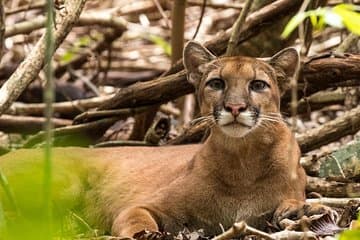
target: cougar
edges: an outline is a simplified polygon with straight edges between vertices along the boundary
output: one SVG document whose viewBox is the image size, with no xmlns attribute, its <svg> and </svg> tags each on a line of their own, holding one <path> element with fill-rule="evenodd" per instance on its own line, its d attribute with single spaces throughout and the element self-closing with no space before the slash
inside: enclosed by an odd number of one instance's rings
<svg viewBox="0 0 360 240">
<path fill-rule="evenodd" d="M 221 232 L 221 226 L 228 229 L 234 222 L 242 220 L 253 226 L 261 225 L 261 217 L 269 213 L 273 214 L 273 220 L 278 221 L 289 216 L 332 211 L 325 206 L 304 204 L 306 176 L 299 163 L 300 151 L 294 136 L 280 115 L 280 97 L 288 87 L 299 63 L 299 56 L 293 48 L 283 50 L 266 61 L 242 56 L 217 58 L 201 45 L 195 42 L 189 42 L 184 49 L 184 63 L 187 73 L 188 79 L 195 87 L 202 116 L 197 121 L 207 121 L 211 133 L 203 144 L 193 145 L 153 147 L 119 147 L 99 149 L 79 148 L 54 148 L 52 198 L 56 214 L 63 213 L 69 209 L 76 212 L 92 226 L 107 231 L 116 236 L 132 236 L 141 230 L 176 232 L 186 227 L 191 230 L 204 229 L 206 235 L 213 235 Z M 22 214 L 41 212 L 43 169 L 43 151 L 39 149 L 14 151 L 0 158 L 0 170 L 7 180 Z M 3 208 L 7 212 L 11 210 L 11 203 L 2 191 Z"/>
</svg>

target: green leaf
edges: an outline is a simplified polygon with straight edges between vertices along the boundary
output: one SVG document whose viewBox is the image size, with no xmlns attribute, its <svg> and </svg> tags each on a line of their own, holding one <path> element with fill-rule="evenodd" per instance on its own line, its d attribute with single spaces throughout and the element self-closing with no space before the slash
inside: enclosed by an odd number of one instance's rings
<svg viewBox="0 0 360 240">
<path fill-rule="evenodd" d="M 319 18 L 318 22 L 316 26 L 314 26 L 314 28 L 319 29 L 323 29 L 325 25 L 325 17 L 323 16 L 319 16 Z"/>
<path fill-rule="evenodd" d="M 359 240 L 360 238 L 360 230 L 347 230 L 343 232 L 342 232 L 340 236 L 339 240 Z"/>
<path fill-rule="evenodd" d="M 324 15 L 324 19 L 325 23 L 331 26 L 338 28 L 342 28 L 344 27 L 343 20 L 342 16 L 341 16 L 337 13 L 332 10 L 328 10 L 330 11 L 326 11 L 326 13 Z"/>
<path fill-rule="evenodd" d="M 315 15 L 310 15 L 310 20 L 313 26 L 317 26 L 318 24 L 318 17 Z"/>
<path fill-rule="evenodd" d="M 73 52 L 70 50 L 69 49 L 66 53 L 61 56 L 60 61 L 65 64 L 66 63 L 67 63 L 73 60 L 75 56 L 74 52 Z"/>
<path fill-rule="evenodd" d="M 91 42 L 91 38 L 89 36 L 85 36 L 80 38 L 79 38 L 77 42 L 76 41 L 75 46 L 80 47 L 85 47 L 89 46 Z"/>
<path fill-rule="evenodd" d="M 147 35 L 149 36 L 145 36 L 145 38 L 162 48 L 167 55 L 170 56 L 171 54 L 171 45 L 163 38 L 159 36 L 153 35 Z"/>
<path fill-rule="evenodd" d="M 281 35 L 282 38 L 287 38 L 295 29 L 308 15 L 307 13 L 303 12 L 298 14 L 297 13 L 294 17 L 293 16 L 285 27 L 284 30 Z"/>
<path fill-rule="evenodd" d="M 338 5 L 333 8 L 333 12 L 341 17 L 344 25 L 352 32 L 358 35 L 360 35 L 360 14 L 354 11 L 358 9 L 359 8 L 355 6 L 350 4 L 341 4 L 339 5 Z"/>
</svg>

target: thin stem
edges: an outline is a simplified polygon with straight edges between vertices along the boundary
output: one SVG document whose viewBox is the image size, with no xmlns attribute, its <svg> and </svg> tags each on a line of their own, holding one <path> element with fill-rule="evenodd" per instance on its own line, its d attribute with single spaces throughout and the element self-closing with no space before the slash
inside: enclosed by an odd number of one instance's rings
<svg viewBox="0 0 360 240">
<path fill-rule="evenodd" d="M 228 56 L 231 56 L 235 54 L 236 51 L 235 50 L 238 45 L 242 28 L 245 22 L 247 14 L 249 13 L 253 0 L 247 0 L 238 18 L 232 31 L 232 32 L 228 45 L 226 52 L 227 57 Z"/>
<path fill-rule="evenodd" d="M 52 200 L 51 202 L 52 189 L 51 185 L 52 181 L 52 146 L 53 130 L 52 132 L 53 125 L 51 120 L 53 115 L 53 109 L 52 104 L 54 100 L 54 86 L 53 71 L 51 62 L 54 49 L 54 39 L 53 34 L 54 22 L 54 4 L 53 0 L 47 0 L 47 10 L 46 33 L 46 43 L 45 64 L 44 68 L 45 72 L 46 80 L 44 96 L 44 101 L 46 105 L 45 112 L 46 122 L 44 127 L 45 133 L 44 164 L 44 212 L 45 228 L 44 228 L 46 239 L 51 239 L 52 233 Z"/>
</svg>

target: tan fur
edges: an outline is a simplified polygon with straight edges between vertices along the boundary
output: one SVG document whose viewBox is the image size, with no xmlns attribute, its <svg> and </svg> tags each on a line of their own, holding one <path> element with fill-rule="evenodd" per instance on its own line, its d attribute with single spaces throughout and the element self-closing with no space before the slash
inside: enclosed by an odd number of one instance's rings
<svg viewBox="0 0 360 240">
<path fill-rule="evenodd" d="M 288 199 L 300 203 L 304 200 L 305 174 L 299 163 L 300 150 L 292 133 L 283 121 L 274 121 L 256 125 L 250 129 L 243 129 L 235 123 L 232 135 L 245 134 L 240 137 L 229 136 L 223 126 L 212 122 L 210 136 L 203 145 L 152 147 L 130 147 L 95 149 L 73 148 L 60 148 L 54 149 L 55 172 L 62 166 L 69 171 L 68 175 L 76 175 L 78 179 L 71 182 L 74 186 L 67 184 L 60 185 L 69 192 L 64 199 L 75 199 L 80 203 L 80 209 L 88 222 L 96 227 L 101 227 L 110 231 L 115 235 L 131 236 L 144 228 L 154 231 L 159 230 L 173 232 L 181 230 L 186 226 L 192 230 L 203 228 L 207 234 L 215 234 L 221 232 L 220 224 L 226 228 L 236 221 L 245 220 L 251 225 L 260 225 L 260 215 L 274 211 L 280 205 L 284 207 Z M 208 52 L 195 43 L 189 43 L 185 50 L 185 64 L 191 81 L 196 86 L 202 115 L 210 114 L 216 105 L 241 102 L 260 107 L 262 112 L 279 113 L 280 94 L 277 76 L 288 74 L 282 65 L 282 70 L 274 71 L 280 66 L 275 62 L 264 62 L 253 58 L 237 57 L 216 59 Z M 14 171 L 12 165 L 28 163 L 40 162 L 42 157 L 39 150 L 22 150 L 1 157 L 0 166 L 8 176 Z M 227 83 L 227 89 L 222 92 L 216 92 L 208 88 L 205 83 L 210 77 L 219 77 Z M 259 94 L 248 91 L 248 83 L 255 79 L 263 79 L 271 88 Z M 54 179 L 63 179 L 63 175 L 59 173 Z"/>
</svg>

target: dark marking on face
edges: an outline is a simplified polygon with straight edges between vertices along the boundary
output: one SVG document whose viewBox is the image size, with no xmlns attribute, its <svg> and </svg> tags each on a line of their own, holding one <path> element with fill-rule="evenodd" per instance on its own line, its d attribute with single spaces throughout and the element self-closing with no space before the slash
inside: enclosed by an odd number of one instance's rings
<svg viewBox="0 0 360 240">
<path fill-rule="evenodd" d="M 220 115 L 220 113 L 222 109 L 223 108 L 221 104 L 218 104 L 214 106 L 213 111 L 213 115 L 216 122 L 218 122 L 218 119 Z"/>
<path fill-rule="evenodd" d="M 258 121 L 258 120 L 260 113 L 260 108 L 255 106 L 251 106 L 250 109 L 253 114 L 253 119 L 256 124 Z"/>
</svg>

